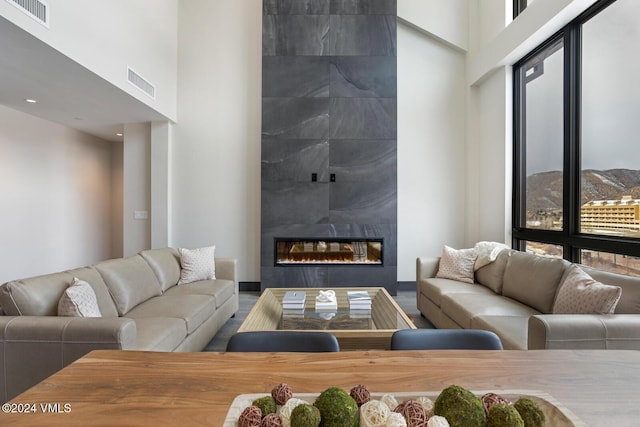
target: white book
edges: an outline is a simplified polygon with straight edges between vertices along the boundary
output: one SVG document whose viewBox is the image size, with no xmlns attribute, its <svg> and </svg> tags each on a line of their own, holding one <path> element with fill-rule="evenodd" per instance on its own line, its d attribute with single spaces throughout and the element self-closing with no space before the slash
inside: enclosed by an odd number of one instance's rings
<svg viewBox="0 0 640 427">
<path fill-rule="evenodd" d="M 316 311 L 337 311 L 337 303 L 336 301 L 328 302 L 322 302 L 316 301 L 315 306 Z"/>
<path fill-rule="evenodd" d="M 369 296 L 368 292 L 364 291 L 348 291 L 347 293 L 349 302 L 371 301 L 371 297 Z"/>
<path fill-rule="evenodd" d="M 306 292 L 302 291 L 287 291 L 284 296 L 283 299 L 283 303 L 287 302 L 288 303 L 304 303 L 306 299 Z"/>
</svg>

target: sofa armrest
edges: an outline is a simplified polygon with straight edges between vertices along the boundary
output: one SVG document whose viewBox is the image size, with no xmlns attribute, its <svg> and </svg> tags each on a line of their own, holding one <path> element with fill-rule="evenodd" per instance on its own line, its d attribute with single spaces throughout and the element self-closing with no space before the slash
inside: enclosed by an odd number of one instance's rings
<svg viewBox="0 0 640 427">
<path fill-rule="evenodd" d="M 237 260 L 232 258 L 215 258 L 215 270 L 216 278 L 219 279 L 229 280 L 233 281 L 237 284 L 238 283 L 237 276 Z"/>
<path fill-rule="evenodd" d="M 418 257 L 416 261 L 416 281 L 419 281 L 421 279 L 432 278 L 436 276 L 439 267 L 440 257 Z"/>
<path fill-rule="evenodd" d="M 640 350 L 640 315 L 630 314 L 601 315 L 581 314 L 542 314 L 529 317 L 528 325 L 528 349 L 627 349 Z"/>
<path fill-rule="evenodd" d="M 0 400 L 5 401 L 9 400 L 91 351 L 97 349 L 116 349 L 120 350 L 135 349 L 137 332 L 135 322 L 131 319 L 114 317 L 110 318 L 85 318 L 42 316 L 0 316 Z"/>
</svg>

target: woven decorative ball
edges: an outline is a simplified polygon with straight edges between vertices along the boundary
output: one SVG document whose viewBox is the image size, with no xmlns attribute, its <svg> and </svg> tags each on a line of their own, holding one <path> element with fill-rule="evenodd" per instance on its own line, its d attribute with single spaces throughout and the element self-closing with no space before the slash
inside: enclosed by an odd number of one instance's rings
<svg viewBox="0 0 640 427">
<path fill-rule="evenodd" d="M 383 425 L 386 427 L 407 427 L 407 423 L 403 415 L 399 413 L 392 412 L 387 419 L 385 424 Z"/>
<path fill-rule="evenodd" d="M 280 407 L 278 414 L 280 417 L 283 427 L 291 427 L 291 413 L 296 406 L 303 404 L 308 404 L 308 402 L 301 399 L 295 398 L 290 398 L 284 405 Z"/>
<path fill-rule="evenodd" d="M 432 417 L 434 410 L 434 402 L 429 398 L 425 396 L 421 396 L 416 398 L 416 402 L 417 401 L 424 407 L 428 417 Z"/>
<path fill-rule="evenodd" d="M 370 400 L 362 405 L 360 409 L 360 421 L 362 427 L 374 427 L 386 425 L 386 422 L 391 412 L 387 405 L 380 401 L 376 400 Z"/>
<path fill-rule="evenodd" d="M 435 415 L 435 416 L 430 417 L 428 423 L 427 422 L 427 427 L 450 427 L 450 425 L 446 418 L 439 416 Z"/>
<path fill-rule="evenodd" d="M 418 401 L 414 400 L 409 400 L 404 402 L 398 406 L 403 406 L 401 411 L 394 411 L 399 412 L 404 416 L 408 427 L 426 427 L 428 421 L 428 417 L 426 413 L 425 409 Z"/>
<path fill-rule="evenodd" d="M 393 395 L 389 394 L 386 394 L 382 396 L 380 400 L 387 405 L 388 409 L 393 411 L 398 405 L 398 403 L 396 399 Z"/>
<path fill-rule="evenodd" d="M 359 407 L 370 400 L 370 393 L 364 384 L 360 384 L 353 387 L 350 391 L 350 395 L 356 402 Z"/>
<path fill-rule="evenodd" d="M 261 427 L 282 427 L 282 422 L 280 418 L 277 414 L 269 414 L 263 418 L 262 421 Z"/>
<path fill-rule="evenodd" d="M 262 413 L 260 409 L 256 406 L 249 406 L 243 410 L 238 420 L 238 427 L 260 427 L 262 420 Z"/>
<path fill-rule="evenodd" d="M 285 383 L 281 383 L 272 389 L 271 393 L 273 397 L 278 405 L 283 405 L 291 398 L 293 394 L 292 390 L 289 385 Z"/>
<path fill-rule="evenodd" d="M 482 394 L 481 398 L 486 414 L 488 414 L 490 408 L 494 405 L 498 403 L 505 403 L 511 405 L 512 403 L 507 399 L 497 394 L 493 393 L 487 393 L 483 395 Z"/>
</svg>

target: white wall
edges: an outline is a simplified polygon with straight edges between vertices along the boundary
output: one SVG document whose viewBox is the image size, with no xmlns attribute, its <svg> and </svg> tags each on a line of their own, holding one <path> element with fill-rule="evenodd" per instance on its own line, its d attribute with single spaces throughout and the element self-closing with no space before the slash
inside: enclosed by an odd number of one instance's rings
<svg viewBox="0 0 640 427">
<path fill-rule="evenodd" d="M 430 33 L 432 37 L 439 39 L 461 50 L 466 51 L 469 43 L 468 30 L 468 22 L 469 0 L 398 0 L 397 5 L 397 12 L 399 17 L 406 22 Z M 495 3 L 497 0 L 489 0 Z"/>
<path fill-rule="evenodd" d="M 0 229 L 0 283 L 14 279 L 53 272 L 90 264 L 111 257 L 111 144 L 104 140 L 0 106 Z"/>
<path fill-rule="evenodd" d="M 464 55 L 429 36 L 406 25 L 398 25 L 398 281 L 415 281 L 415 261 L 417 256 L 438 256 L 444 244 L 456 247 L 464 246 L 465 190 L 465 68 Z"/>
<path fill-rule="evenodd" d="M 216 244 L 217 256 L 236 257 L 239 263 L 239 281 L 258 281 L 260 256 L 260 195 L 261 63 L 262 1 L 194 0 L 181 0 L 179 11 L 178 107 L 180 118 L 175 127 L 175 140 L 172 146 L 172 246 L 193 247 Z"/>
<path fill-rule="evenodd" d="M 8 2 L 0 0 L 0 15 L 27 31 L 86 68 L 173 120 L 176 116 L 177 48 L 177 0 L 75 0 L 53 1 L 49 0 L 50 24 L 49 28 L 40 24 Z M 152 99 L 127 81 L 127 65 L 156 86 L 156 98 Z"/>
<path fill-rule="evenodd" d="M 151 125 L 146 123 L 126 124 L 124 130 L 123 155 L 123 209 L 122 213 L 123 223 L 123 256 L 131 256 L 140 251 L 151 247 L 151 151 Z M 147 218 L 135 218 L 135 212 L 145 213 Z"/>
</svg>

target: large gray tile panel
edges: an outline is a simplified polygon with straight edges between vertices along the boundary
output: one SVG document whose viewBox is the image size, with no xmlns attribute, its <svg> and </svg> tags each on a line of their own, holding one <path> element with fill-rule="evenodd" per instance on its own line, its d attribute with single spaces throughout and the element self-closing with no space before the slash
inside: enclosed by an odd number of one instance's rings
<svg viewBox="0 0 640 427">
<path fill-rule="evenodd" d="M 262 182 L 262 204 L 261 221 L 263 226 L 267 226 L 279 224 L 320 224 L 328 222 L 329 194 L 329 183 L 303 183 L 269 182 Z"/>
<path fill-rule="evenodd" d="M 264 0 L 263 5 L 263 15 L 274 14 L 279 14 L 283 15 L 292 14 L 306 14 L 310 15 L 319 14 L 329 14 L 330 8 L 330 0 Z"/>
<path fill-rule="evenodd" d="M 328 267 L 261 267 L 261 290 L 271 287 L 278 288 L 290 287 L 299 288 L 310 288 L 325 287 L 329 286 Z"/>
<path fill-rule="evenodd" d="M 330 57 L 288 56 L 264 56 L 262 60 L 262 97 L 329 97 L 330 73 Z"/>
<path fill-rule="evenodd" d="M 262 137 L 292 138 L 323 139 L 328 137 L 330 123 L 329 119 L 330 103 L 330 98 L 262 98 Z"/>
<path fill-rule="evenodd" d="M 286 139 L 286 140 L 263 138 L 262 145 L 262 182 L 271 181 L 310 182 L 312 173 L 317 173 L 318 182 L 329 182 L 329 140 Z"/>
<path fill-rule="evenodd" d="M 396 34 L 397 24 L 397 17 L 388 15 L 331 15 L 329 53 L 333 56 L 395 56 L 397 52 Z"/>
<path fill-rule="evenodd" d="M 329 15 L 264 15 L 263 20 L 263 56 L 319 56 L 328 55 L 329 49 L 329 37 L 330 19 Z"/>
<path fill-rule="evenodd" d="M 397 73 L 396 58 L 392 56 L 382 56 L 366 57 L 357 56 L 353 57 L 332 57 L 330 69 L 330 97 L 366 97 L 395 98 L 397 94 Z"/>
<path fill-rule="evenodd" d="M 391 295 L 397 294 L 397 267 L 362 266 L 346 267 L 336 267 L 328 269 L 328 280 L 331 287 L 349 287 L 353 286 L 378 287 L 385 287 Z"/>
<path fill-rule="evenodd" d="M 373 184 L 380 181 L 387 182 L 397 182 L 397 145 L 396 140 L 331 140 L 330 145 L 330 154 L 329 159 L 330 173 L 335 174 L 336 182 L 367 182 Z"/>
<path fill-rule="evenodd" d="M 397 103 L 395 99 L 381 98 L 331 98 L 330 109 L 330 139 L 395 139 L 397 135 Z"/>
<path fill-rule="evenodd" d="M 395 223 L 397 219 L 397 194 L 396 183 L 379 180 L 372 182 L 336 182 L 331 184 L 329 214 L 329 223 Z"/>
<path fill-rule="evenodd" d="M 330 10 L 332 14 L 376 14 L 397 15 L 397 0 L 331 0 Z"/>
</svg>

